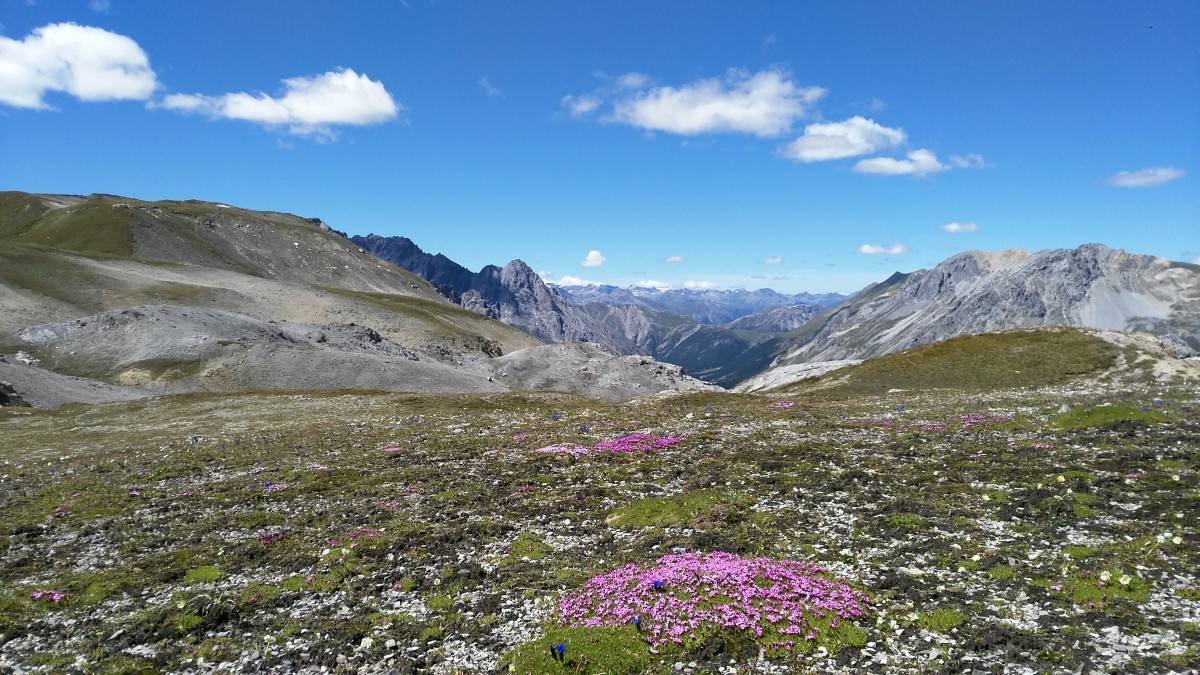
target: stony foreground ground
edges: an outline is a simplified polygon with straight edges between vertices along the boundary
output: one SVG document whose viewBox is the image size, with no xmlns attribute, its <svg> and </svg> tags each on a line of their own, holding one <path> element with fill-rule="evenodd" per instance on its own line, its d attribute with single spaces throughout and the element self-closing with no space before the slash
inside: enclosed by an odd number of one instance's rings
<svg viewBox="0 0 1200 675">
<path fill-rule="evenodd" d="M 1156 391 L 913 395 L 837 401 L 799 401 L 705 393 L 614 405 L 550 395 L 445 397 L 364 394 L 343 414 L 332 397 L 316 412 L 256 426 L 234 419 L 271 397 L 212 400 L 205 415 L 181 414 L 156 438 L 102 431 L 96 444 L 54 443 L 50 432 L 0 448 L 0 671 L 23 672 L 596 672 L 1195 672 L 1200 666 L 1200 507 L 1200 402 L 1193 391 Z M 571 629 L 559 603 L 593 579 L 629 564 L 652 565 L 665 556 L 712 552 L 817 565 L 869 599 L 869 611 L 838 635 L 784 647 L 768 645 L 751 630 L 715 628 L 652 646 L 634 626 Z M 140 415 L 137 403 L 109 407 L 134 427 Z M 50 412 L 3 420 L 10 432 Z M 80 438 L 82 423 L 62 421 L 64 438 Z"/>
</svg>

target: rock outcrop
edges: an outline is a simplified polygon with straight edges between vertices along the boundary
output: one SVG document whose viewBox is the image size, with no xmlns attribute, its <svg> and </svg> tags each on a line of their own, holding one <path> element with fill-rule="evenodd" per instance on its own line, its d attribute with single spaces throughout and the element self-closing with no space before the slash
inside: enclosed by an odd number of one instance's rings
<svg viewBox="0 0 1200 675">
<path fill-rule="evenodd" d="M 1058 249 L 1029 253 L 1019 250 L 992 252 L 969 251 L 952 257 L 932 269 L 897 275 L 868 288 L 825 317 L 803 337 L 790 344 L 774 365 L 845 359 L 865 359 L 962 335 L 1024 327 L 1067 326 L 1147 332 L 1168 336 L 1193 348 L 1200 346 L 1200 266 L 1112 249 L 1100 244 L 1088 244 L 1075 249 Z"/>
</svg>

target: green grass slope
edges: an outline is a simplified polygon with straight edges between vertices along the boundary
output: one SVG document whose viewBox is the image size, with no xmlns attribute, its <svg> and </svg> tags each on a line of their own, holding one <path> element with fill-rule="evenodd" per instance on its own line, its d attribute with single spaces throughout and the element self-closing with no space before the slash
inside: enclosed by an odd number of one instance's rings
<svg viewBox="0 0 1200 675">
<path fill-rule="evenodd" d="M 1060 383 L 1081 375 L 1102 372 L 1116 363 L 1120 350 L 1100 337 L 1085 331 L 1073 329 L 1043 329 L 1012 331 L 960 337 L 884 356 L 787 387 L 784 392 L 799 392 L 821 389 L 830 393 L 881 393 L 893 389 L 933 389 L 988 390 L 1044 386 Z"/>
</svg>

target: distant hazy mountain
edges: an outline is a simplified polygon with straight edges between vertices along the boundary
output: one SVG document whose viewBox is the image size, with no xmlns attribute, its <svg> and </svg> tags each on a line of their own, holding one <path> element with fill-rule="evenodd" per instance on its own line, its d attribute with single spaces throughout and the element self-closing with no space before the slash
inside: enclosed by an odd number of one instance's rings
<svg viewBox="0 0 1200 675">
<path fill-rule="evenodd" d="M 465 308 L 502 321 L 549 342 L 595 342 L 614 354 L 645 355 L 683 367 L 688 373 L 723 386 L 733 384 L 767 366 L 776 352 L 764 346 L 778 335 L 793 329 L 824 309 L 821 304 L 835 304 L 845 298 L 838 294 L 781 294 L 771 290 L 666 290 L 604 286 L 562 287 L 546 284 L 523 262 L 515 259 L 502 268 L 489 265 L 476 274 L 440 254 L 431 256 L 406 237 L 382 237 L 375 234 L 350 238 L 360 247 L 423 278 L 452 301 Z"/>
<path fill-rule="evenodd" d="M 809 305 L 827 308 L 844 302 L 848 296 L 836 293 L 814 294 L 806 293 L 784 294 L 765 288 L 751 291 L 740 289 L 725 290 L 709 289 L 662 289 L 643 287 L 622 288 L 608 285 L 588 285 L 582 286 L 556 287 L 566 296 L 576 303 L 599 303 L 613 305 L 633 305 L 646 306 L 691 318 L 703 324 L 725 324 L 761 311 L 786 306 Z"/>
<path fill-rule="evenodd" d="M 351 241 L 375 255 L 425 279 L 444 296 L 462 307 L 521 329 L 547 342 L 596 342 L 617 354 L 637 353 L 625 340 L 617 339 L 553 287 L 547 286 L 527 264 L 519 260 L 512 261 L 501 268 L 489 264 L 476 274 L 439 253 L 435 255 L 428 254 L 406 237 L 386 237 L 371 234 L 351 237 Z"/>
<path fill-rule="evenodd" d="M 1100 244 L 1088 244 L 1075 249 L 1056 249 L 1030 253 L 1020 250 L 993 252 L 973 251 L 955 255 L 932 269 L 894 275 L 882 283 L 867 288 L 843 305 L 815 319 L 791 337 L 774 365 L 833 360 L 869 358 L 957 336 L 1022 327 L 1069 326 L 1149 332 L 1167 336 L 1195 348 L 1200 347 L 1200 266 L 1112 249 Z"/>
</svg>

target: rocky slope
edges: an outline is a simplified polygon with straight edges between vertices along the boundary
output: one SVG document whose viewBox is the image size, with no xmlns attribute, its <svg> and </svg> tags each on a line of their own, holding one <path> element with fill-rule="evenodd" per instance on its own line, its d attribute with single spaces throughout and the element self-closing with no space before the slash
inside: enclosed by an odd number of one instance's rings
<svg viewBox="0 0 1200 675">
<path fill-rule="evenodd" d="M 932 269 L 897 275 L 860 293 L 845 304 L 817 318 L 796 332 L 773 365 L 869 358 L 957 336 L 1022 327 L 1071 326 L 1157 333 L 1194 347 L 1200 347 L 1200 266 L 1111 249 L 1097 243 L 1073 249 L 1044 250 L 1033 254 L 1018 250 L 987 252 L 972 251 L 953 256 Z"/>
<path fill-rule="evenodd" d="M 12 383 L 14 396 L 43 407 L 74 401 L 99 402 L 175 392 L 365 387 L 397 391 L 501 391 L 529 388 L 525 379 L 496 382 L 492 359 L 541 344 L 532 336 L 449 302 L 424 280 L 357 247 L 319 220 L 203 202 L 146 202 L 104 195 L 87 197 L 0 192 L 0 353 L 28 352 L 27 360 L 0 362 L 0 381 Z M 518 279 L 537 279 L 530 269 L 515 264 L 492 272 L 518 289 L 510 306 L 548 301 L 533 288 L 524 296 Z M 623 393 L 631 397 L 665 388 L 688 388 L 657 373 L 657 363 Z M 612 357 L 594 355 L 598 369 Z M 622 393 L 611 387 L 606 396 L 619 397 Z M 544 369 L 555 365 L 539 358 Z"/>
</svg>

